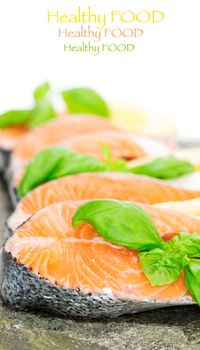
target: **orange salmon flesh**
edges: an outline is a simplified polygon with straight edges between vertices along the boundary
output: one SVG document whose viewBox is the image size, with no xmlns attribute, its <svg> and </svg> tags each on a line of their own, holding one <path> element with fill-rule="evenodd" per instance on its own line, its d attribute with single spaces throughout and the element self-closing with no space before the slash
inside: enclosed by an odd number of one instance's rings
<svg viewBox="0 0 200 350">
<path fill-rule="evenodd" d="M 166 182 L 143 176 L 119 173 L 84 173 L 82 174 L 72 175 L 48 182 L 38 187 L 29 193 L 19 202 L 15 211 L 8 222 L 9 226 L 14 229 L 33 214 L 39 210 L 51 204 L 66 200 L 87 200 L 101 198 L 108 198 L 132 201 L 149 204 L 154 204 L 163 202 L 183 200 L 200 197 L 200 192 L 180 189 L 167 184 Z"/>
<path fill-rule="evenodd" d="M 6 242 L 5 249 L 8 252 L 20 263 L 24 264 L 31 272 L 38 275 L 43 278 L 47 279 L 50 283 L 67 288 L 80 288 L 81 291 L 86 292 L 99 293 L 106 288 L 111 291 L 114 295 L 125 298 L 167 300 L 172 300 L 179 299 L 188 294 L 183 275 L 174 283 L 160 287 L 152 287 L 142 271 L 137 252 L 110 243 L 102 238 L 90 225 L 86 224 L 81 225 L 77 230 L 72 227 L 72 218 L 75 211 L 82 202 L 74 201 L 65 201 L 54 204 L 39 211 L 17 229 L 11 238 Z M 182 232 L 195 232 L 200 233 L 200 220 L 194 217 L 168 210 L 160 209 L 147 205 L 142 205 L 152 218 L 161 236 L 166 239 Z"/>
<path fill-rule="evenodd" d="M 13 158 L 17 160 L 24 161 L 28 161 L 35 155 L 42 150 L 46 148 L 65 141 L 70 137 L 74 135 L 86 133 L 95 131 L 99 130 L 112 129 L 117 129 L 110 122 L 102 118 L 97 117 L 93 116 L 83 116 L 75 115 L 73 116 L 69 116 L 61 117 L 53 121 L 47 123 L 31 131 L 24 136 L 14 149 L 13 154 Z"/>
<path fill-rule="evenodd" d="M 8 222 L 10 228 L 14 229 L 29 217 L 40 209 L 57 202 L 65 200 L 87 200 L 101 198 L 108 198 L 140 202 L 140 203 L 153 204 L 170 201 L 177 201 L 190 199 L 200 197 L 200 192 L 181 189 L 174 187 L 163 181 L 143 176 L 121 173 L 84 173 L 80 174 L 68 176 L 43 184 L 26 195 L 18 204 L 16 210 Z"/>
<path fill-rule="evenodd" d="M 111 152 L 112 157 L 116 159 L 120 158 L 127 160 L 127 161 L 147 156 L 142 147 L 134 141 L 134 136 L 121 131 L 107 130 L 102 131 L 79 135 L 76 135 L 68 139 L 66 146 L 81 154 L 87 154 L 100 159 L 106 159 L 102 151 L 102 144 L 106 145 Z"/>
<path fill-rule="evenodd" d="M 17 144 L 22 136 L 24 136 L 28 131 L 29 130 L 28 127 L 21 125 L 23 126 L 18 126 L 8 127 L 1 129 L 0 130 L 0 148 L 6 151 L 12 151 L 13 149 Z"/>
<path fill-rule="evenodd" d="M 60 143 L 59 146 L 68 148 L 73 150 L 81 154 L 88 155 L 104 161 L 107 159 L 103 153 L 102 145 L 106 146 L 110 152 L 113 159 L 123 159 L 128 161 L 133 160 L 147 156 L 147 155 L 141 146 L 134 141 L 134 137 L 126 133 L 113 130 L 101 130 L 101 131 L 90 133 L 86 133 L 79 135 L 75 135 Z M 24 173 L 26 166 L 28 160 L 15 160 L 15 152 L 12 160 L 13 168 L 15 168 L 15 164 L 17 164 L 15 173 L 13 177 L 13 187 L 18 187 L 19 183 Z"/>
</svg>

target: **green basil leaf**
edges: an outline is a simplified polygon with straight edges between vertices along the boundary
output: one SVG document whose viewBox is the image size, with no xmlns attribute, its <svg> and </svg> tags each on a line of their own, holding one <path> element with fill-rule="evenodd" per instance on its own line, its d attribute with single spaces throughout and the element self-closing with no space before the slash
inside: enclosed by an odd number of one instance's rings
<svg viewBox="0 0 200 350">
<path fill-rule="evenodd" d="M 0 128 L 4 128 L 10 126 L 20 125 L 24 124 L 28 124 L 32 127 L 37 126 L 48 120 L 56 117 L 56 114 L 50 101 L 46 100 L 45 98 L 47 94 L 51 88 L 49 83 L 45 82 L 36 88 L 34 92 L 34 97 L 36 104 L 33 109 L 23 110 L 12 110 L 4 113 L 0 115 Z"/>
<path fill-rule="evenodd" d="M 49 120 L 56 118 L 56 113 L 52 104 L 49 100 L 44 98 L 45 99 L 38 100 L 34 108 L 33 109 L 32 117 L 29 123 L 29 125 L 33 128 L 38 126 L 48 121 Z"/>
<path fill-rule="evenodd" d="M 11 126 L 27 124 L 28 123 L 32 116 L 32 110 L 10 110 L 12 111 L 8 111 L 0 115 L 0 128 L 3 128 Z"/>
<path fill-rule="evenodd" d="M 48 181 L 62 177 L 68 175 L 86 172 L 92 172 L 105 171 L 106 167 L 103 162 L 92 157 L 84 155 L 81 155 L 66 148 L 56 147 L 45 149 L 45 150 L 39 153 L 31 160 L 26 169 L 18 188 L 18 193 L 19 197 L 23 197 L 27 193 L 39 185 Z"/>
<path fill-rule="evenodd" d="M 193 172 L 193 166 L 189 161 L 178 159 L 172 156 L 166 156 L 168 157 L 161 158 L 157 158 L 150 162 L 140 166 L 134 167 L 129 169 L 130 172 L 137 174 L 141 174 L 161 179 L 171 179 L 188 174 Z"/>
<path fill-rule="evenodd" d="M 101 144 L 101 149 L 103 154 L 105 157 L 107 162 L 110 163 L 108 162 L 112 161 L 111 148 L 104 143 Z"/>
<path fill-rule="evenodd" d="M 104 117 L 109 117 L 109 110 L 107 105 L 103 98 L 93 90 L 88 88 L 74 88 L 72 89 L 66 90 L 61 93 L 70 113 L 85 113 L 98 115 Z"/>
<path fill-rule="evenodd" d="M 183 253 L 190 257 L 200 257 L 200 234 L 196 233 L 191 234 L 187 233 L 182 233 L 178 235 L 177 235 L 171 239 L 168 243 L 171 247 L 171 249 L 182 252 Z"/>
<path fill-rule="evenodd" d="M 77 209 L 73 218 L 73 225 L 75 228 L 84 223 L 90 223 L 95 229 L 95 230 L 107 240 L 111 242 L 130 249 L 141 250 L 147 249 L 148 250 L 157 247 L 161 247 L 165 244 L 160 237 L 154 224 L 147 212 L 143 208 L 138 205 L 128 202 L 107 199 L 99 200 L 101 199 L 88 202 L 82 205 Z"/>
<path fill-rule="evenodd" d="M 200 260 L 198 259 L 189 259 L 188 264 L 185 268 L 185 280 L 187 287 L 193 298 L 197 303 L 199 306 L 200 304 Z"/>
<path fill-rule="evenodd" d="M 176 252 L 160 249 L 154 249 L 148 252 L 143 252 L 139 253 L 141 266 L 144 273 L 150 282 L 152 286 L 160 286 L 172 283 L 176 281 L 180 275 L 183 268 L 182 260 L 183 256 L 180 252 Z"/>
<path fill-rule="evenodd" d="M 37 101 L 42 99 L 50 92 L 51 88 L 50 83 L 48 82 L 44 82 L 44 83 L 40 85 L 35 89 L 33 94 L 34 96 L 35 101 L 37 102 Z"/>
<path fill-rule="evenodd" d="M 61 158 L 59 163 L 51 174 L 51 179 L 63 177 L 63 176 L 86 172 L 94 172 L 105 171 L 107 170 L 103 162 L 91 156 L 84 155 L 71 151 L 65 149 L 65 156 Z"/>
<path fill-rule="evenodd" d="M 127 162 L 125 160 L 121 159 L 114 159 L 112 156 L 111 149 L 106 144 L 102 143 L 101 146 L 103 155 L 104 155 L 106 159 L 105 162 L 109 171 L 117 171 L 128 172 Z"/>
<path fill-rule="evenodd" d="M 127 172 L 127 164 L 125 160 L 121 159 L 116 159 L 114 160 L 108 164 L 107 165 L 108 170 L 112 172 Z"/>
</svg>

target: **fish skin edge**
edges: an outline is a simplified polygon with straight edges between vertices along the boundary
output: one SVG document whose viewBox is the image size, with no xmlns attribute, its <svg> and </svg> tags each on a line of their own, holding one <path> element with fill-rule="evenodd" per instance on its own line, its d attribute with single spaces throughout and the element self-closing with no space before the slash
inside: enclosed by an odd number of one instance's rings
<svg viewBox="0 0 200 350">
<path fill-rule="evenodd" d="M 84 293 L 77 289 L 60 287 L 52 284 L 29 271 L 23 264 L 17 264 L 11 254 L 6 252 L 3 247 L 0 258 L 1 262 L 0 275 L 0 290 L 2 299 L 5 304 L 13 309 L 22 311 L 37 310 L 46 312 L 60 316 L 65 317 L 92 318 L 96 319 L 103 318 L 115 318 L 119 316 L 133 314 L 165 307 L 184 305 L 191 305 L 195 304 L 190 297 L 184 298 L 182 300 L 165 302 L 152 300 L 151 302 L 143 300 L 131 300 L 119 299 L 113 295 L 103 294 Z"/>
</svg>

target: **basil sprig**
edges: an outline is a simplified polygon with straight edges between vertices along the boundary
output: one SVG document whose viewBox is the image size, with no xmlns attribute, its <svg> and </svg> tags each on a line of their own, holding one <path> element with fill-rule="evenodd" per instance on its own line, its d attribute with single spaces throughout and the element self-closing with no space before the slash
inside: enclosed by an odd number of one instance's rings
<svg viewBox="0 0 200 350">
<path fill-rule="evenodd" d="M 105 158 L 105 162 L 107 166 L 107 168 L 111 171 L 117 171 L 124 172 L 128 172 L 128 168 L 127 163 L 124 159 L 115 159 L 113 158 L 111 148 L 107 145 L 103 143 L 101 144 L 102 154 L 103 154 Z"/>
<path fill-rule="evenodd" d="M 69 149 L 62 147 L 56 146 L 54 147 L 48 148 L 40 152 L 31 160 L 26 168 L 18 188 L 18 195 L 20 198 L 33 189 L 39 185 L 48 181 L 59 178 L 64 176 L 69 175 L 86 172 L 93 172 L 116 171 L 127 171 L 123 160 L 107 159 L 105 161 L 97 159 L 91 156 L 83 155 Z"/>
<path fill-rule="evenodd" d="M 62 94 L 64 101 L 65 102 L 70 113 L 84 113 L 98 115 L 103 117 L 108 118 L 110 114 L 109 109 L 107 104 L 104 100 L 97 92 L 92 89 L 83 87 L 84 88 L 74 88 L 63 91 Z"/>
<path fill-rule="evenodd" d="M 56 117 L 56 113 L 50 98 L 49 95 L 51 88 L 50 83 L 46 82 L 37 87 L 34 92 L 34 98 L 35 102 L 33 108 L 26 110 L 12 110 L 4 113 L 0 115 L 0 128 L 3 128 L 11 126 L 22 125 L 26 125 L 32 128 L 36 127 L 42 124 L 47 121 Z"/>
<path fill-rule="evenodd" d="M 188 174 L 193 172 L 194 170 L 193 166 L 189 161 L 185 160 L 178 159 L 173 156 L 168 156 L 161 158 L 157 158 L 148 163 L 144 164 L 140 166 L 129 168 L 129 171 L 136 174 L 141 174 L 161 179 L 171 179 Z"/>
<path fill-rule="evenodd" d="M 176 251 L 180 251 L 184 254 L 191 257 L 200 257 L 200 234 L 196 233 L 191 234 L 185 233 L 181 233 L 181 234 L 174 236 L 168 243 L 169 246 L 172 245 L 172 248 L 176 250 Z"/>
<path fill-rule="evenodd" d="M 48 181 L 59 178 L 64 176 L 69 175 L 86 172 L 91 172 L 106 171 L 107 167 L 102 161 L 90 156 L 84 155 L 79 154 L 69 149 L 61 147 L 52 147 L 44 150 L 39 153 L 30 161 L 20 182 L 18 189 L 18 196 L 23 197 L 27 193 L 39 185 Z"/>
<path fill-rule="evenodd" d="M 27 193 L 39 185 L 46 182 L 63 176 L 86 172 L 110 171 L 115 172 L 123 172 L 128 173 L 129 171 L 128 166 L 126 161 L 122 159 L 113 159 L 111 153 L 110 148 L 106 145 L 102 143 L 102 152 L 105 156 L 105 160 L 100 160 L 88 155 L 82 155 L 69 149 L 57 146 L 45 149 L 45 150 L 40 152 L 34 157 L 32 159 L 26 168 L 18 189 L 18 193 L 19 197 L 23 197 Z M 43 100 L 38 102 L 46 105 L 47 110 L 52 108 Z M 39 120 L 44 117 L 43 121 L 45 121 L 45 115 L 42 108 Z M 35 121 L 36 124 L 37 119 Z"/>
<path fill-rule="evenodd" d="M 186 233 L 182 233 L 174 237 L 169 242 L 164 242 L 161 238 L 153 222 L 147 212 L 141 207 L 132 203 L 106 199 L 100 199 L 87 202 L 79 207 L 76 211 L 73 218 L 73 226 L 76 228 L 83 223 L 87 223 L 93 226 L 97 232 L 107 240 L 118 245 L 139 251 L 140 262 L 143 271 L 152 286 L 161 286 L 175 282 L 179 277 L 185 268 L 185 279 L 187 287 L 195 301 L 200 306 L 200 234 L 195 233 L 191 234 Z"/>
<path fill-rule="evenodd" d="M 194 171 L 194 167 L 189 161 L 175 158 L 174 156 L 169 156 L 161 158 L 156 158 L 150 162 L 136 167 L 129 167 L 128 162 L 122 159 L 113 159 L 111 149 L 106 145 L 102 143 L 102 152 L 106 159 L 107 164 L 109 164 L 111 169 L 112 167 L 116 170 L 119 169 L 119 171 L 128 172 L 135 174 L 139 174 L 161 179 L 171 179 L 188 174 Z"/>
<path fill-rule="evenodd" d="M 42 124 L 47 121 L 52 119 L 56 117 L 56 113 L 53 107 L 51 100 L 51 86 L 49 82 L 45 82 L 40 85 L 36 87 L 33 93 L 34 101 L 34 105 L 31 109 L 27 110 L 12 110 L 4 113 L 0 115 L 0 128 L 24 124 L 32 128 L 36 127 Z M 92 89 L 86 88 L 75 88 L 66 90 L 61 93 L 70 113 L 81 113 L 92 114 L 108 118 L 110 114 L 109 109 L 107 104 L 101 96 Z"/>
<path fill-rule="evenodd" d="M 175 282 L 184 268 L 187 270 L 188 263 L 189 263 L 191 258 L 200 258 L 200 234 L 195 233 L 191 234 L 185 233 L 181 233 L 174 237 L 169 241 L 165 243 L 164 250 L 159 251 L 160 256 L 156 255 L 158 253 L 156 249 L 146 252 L 142 252 L 139 254 L 142 267 L 146 277 L 150 280 L 151 284 L 155 286 L 162 285 L 169 283 Z M 162 273 L 163 274 L 159 274 L 158 269 L 161 269 Z M 155 268 L 157 264 L 157 269 Z"/>
<path fill-rule="evenodd" d="M 183 255 L 179 252 L 170 251 L 167 249 L 161 249 L 157 248 L 147 252 L 140 252 L 140 262 L 144 273 L 149 280 L 152 286 L 161 286 L 167 284 L 172 283 L 178 279 L 183 268 L 182 264 L 182 260 Z"/>
</svg>

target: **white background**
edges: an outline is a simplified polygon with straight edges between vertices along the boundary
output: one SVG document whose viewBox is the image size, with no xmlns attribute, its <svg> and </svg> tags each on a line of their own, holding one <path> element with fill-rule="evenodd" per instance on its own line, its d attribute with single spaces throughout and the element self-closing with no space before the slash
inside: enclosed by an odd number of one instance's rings
<svg viewBox="0 0 200 350">
<path fill-rule="evenodd" d="M 95 88 L 108 99 L 128 101 L 139 106 L 143 106 L 153 113 L 178 124 L 180 135 L 199 138 L 200 114 L 200 52 L 199 47 L 200 23 L 200 11 L 199 0 L 119 0 L 90 0 L 7 0 L 1 1 L 0 40 L 0 110 L 28 106 L 31 101 L 31 92 L 38 83 L 45 80 L 50 80 L 55 87 L 60 89 L 72 86 L 86 85 Z M 106 12 L 113 10 L 132 10 L 153 9 L 164 10 L 167 18 L 162 23 L 155 25 L 146 25 L 144 37 L 134 42 L 136 46 L 135 52 L 128 54 L 108 54 L 95 57 L 90 54 L 78 54 L 64 53 L 62 40 L 57 38 L 56 33 L 57 26 L 47 23 L 47 10 L 66 12 L 74 11 L 79 4 L 85 9 L 90 4 L 95 11 Z"/>
</svg>

